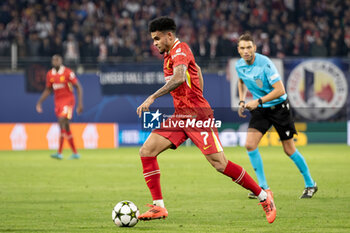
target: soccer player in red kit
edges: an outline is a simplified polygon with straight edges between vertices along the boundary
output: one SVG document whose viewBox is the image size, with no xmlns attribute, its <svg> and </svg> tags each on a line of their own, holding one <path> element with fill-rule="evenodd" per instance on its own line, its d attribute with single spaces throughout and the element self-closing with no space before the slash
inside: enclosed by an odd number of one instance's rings
<svg viewBox="0 0 350 233">
<path fill-rule="evenodd" d="M 70 158 L 73 159 L 78 159 L 81 157 L 77 152 L 74 142 L 72 134 L 70 130 L 69 122 L 72 117 L 75 104 L 75 98 L 73 90 L 73 86 L 77 88 L 78 100 L 77 113 L 79 114 L 83 111 L 82 91 L 83 93 L 82 87 L 72 70 L 62 65 L 62 57 L 58 55 L 54 55 L 52 58 L 52 64 L 53 68 L 48 71 L 46 78 L 46 87 L 37 103 L 36 107 L 37 113 L 42 113 L 42 102 L 49 96 L 52 91 L 54 92 L 55 114 L 56 114 L 61 131 L 59 141 L 59 146 L 58 150 L 56 154 L 51 155 L 52 158 L 63 159 L 62 153 L 63 143 L 65 138 L 66 138 L 73 152 Z"/>
<path fill-rule="evenodd" d="M 276 210 L 273 199 L 272 193 L 264 191 L 249 175 L 242 167 L 228 160 L 225 156 L 215 127 L 205 127 L 201 125 L 193 125 L 189 127 L 180 127 L 180 124 L 165 127 L 164 123 L 160 129 L 153 130 L 148 138 L 141 148 L 140 153 L 143 169 L 144 178 L 153 198 L 153 205 L 149 205 L 150 209 L 139 216 L 139 220 L 150 220 L 168 217 L 168 213 L 165 207 L 162 195 L 160 183 L 160 172 L 157 160 L 157 156 L 162 152 L 170 148 L 175 149 L 180 145 L 189 137 L 202 152 L 211 165 L 219 172 L 233 179 L 233 181 L 256 194 L 265 212 L 268 222 L 271 223 L 275 220 L 276 214 Z M 173 19 L 166 17 L 160 17 L 152 21 L 149 25 L 149 31 L 153 40 L 153 44 L 157 47 L 160 53 L 164 55 L 164 64 L 163 68 L 166 82 L 166 84 L 146 99 L 137 109 L 137 114 L 141 117 L 143 111 L 149 111 L 149 107 L 153 103 L 155 99 L 168 93 L 172 94 L 175 110 L 175 114 L 165 123 L 194 119 L 200 121 L 213 120 L 213 112 L 208 102 L 203 96 L 202 90 L 203 82 L 201 73 L 197 66 L 193 55 L 189 47 L 186 43 L 181 42 L 175 36 L 176 26 Z"/>
</svg>

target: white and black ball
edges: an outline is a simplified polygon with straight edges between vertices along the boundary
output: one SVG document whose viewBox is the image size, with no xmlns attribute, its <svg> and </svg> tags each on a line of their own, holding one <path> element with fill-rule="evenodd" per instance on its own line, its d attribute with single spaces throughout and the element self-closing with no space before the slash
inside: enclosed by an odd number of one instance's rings
<svg viewBox="0 0 350 233">
<path fill-rule="evenodd" d="M 136 225 L 138 221 L 139 211 L 138 207 L 132 202 L 130 201 L 125 200 L 120 202 L 113 208 L 112 215 L 112 219 L 115 224 L 120 227 L 132 227 Z"/>
</svg>

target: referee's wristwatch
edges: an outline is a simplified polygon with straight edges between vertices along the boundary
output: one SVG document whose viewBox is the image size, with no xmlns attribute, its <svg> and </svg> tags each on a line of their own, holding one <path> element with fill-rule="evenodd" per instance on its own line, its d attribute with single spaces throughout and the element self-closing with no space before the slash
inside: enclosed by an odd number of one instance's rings
<svg viewBox="0 0 350 233">
<path fill-rule="evenodd" d="M 261 107 L 263 107 L 263 103 L 261 98 L 260 99 L 259 97 L 258 102 Z"/>
</svg>

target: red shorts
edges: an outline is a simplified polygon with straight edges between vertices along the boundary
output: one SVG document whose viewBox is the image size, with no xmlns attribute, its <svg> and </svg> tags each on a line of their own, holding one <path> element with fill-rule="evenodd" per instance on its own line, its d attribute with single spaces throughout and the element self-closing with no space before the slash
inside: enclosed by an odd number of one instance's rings
<svg viewBox="0 0 350 233">
<path fill-rule="evenodd" d="M 161 128 L 153 130 L 152 132 L 160 135 L 166 138 L 172 142 L 175 148 L 175 149 L 179 146 L 185 141 L 190 138 L 195 145 L 201 150 L 203 154 L 207 155 L 223 151 L 221 143 L 218 136 L 218 130 L 214 127 L 180 127 L 178 123 L 175 127 L 172 123 L 180 120 L 178 119 L 170 118 L 164 122 L 166 124 L 162 124 Z"/>
<path fill-rule="evenodd" d="M 56 103 L 55 106 L 55 113 L 58 119 L 59 118 L 67 118 L 68 120 L 72 119 L 74 107 L 74 104 L 60 103 Z"/>
</svg>

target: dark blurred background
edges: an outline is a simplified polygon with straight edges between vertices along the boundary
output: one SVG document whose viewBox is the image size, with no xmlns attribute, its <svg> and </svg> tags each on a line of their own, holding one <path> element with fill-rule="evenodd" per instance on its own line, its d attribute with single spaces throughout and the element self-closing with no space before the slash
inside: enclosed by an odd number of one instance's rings
<svg viewBox="0 0 350 233">
<path fill-rule="evenodd" d="M 224 58 L 238 56 L 236 49 L 237 39 L 242 32 L 249 31 L 253 34 L 260 53 L 277 58 L 292 57 L 350 57 L 350 0 L 272 0 L 268 1 L 256 0 L 183 0 L 179 1 L 157 0 L 10 0 L 5 0 L 0 2 L 0 56 L 3 68 L 9 65 L 11 53 L 17 52 L 18 67 L 27 60 L 50 56 L 57 53 L 63 55 L 66 63 L 73 65 L 81 64 L 93 68 L 96 63 L 111 60 L 118 60 L 144 61 L 155 58 L 161 58 L 158 52 L 152 45 L 147 28 L 148 22 L 154 18 L 160 16 L 167 15 L 175 19 L 178 27 L 178 37 L 189 44 L 198 60 L 206 64 L 223 62 Z"/>
</svg>

